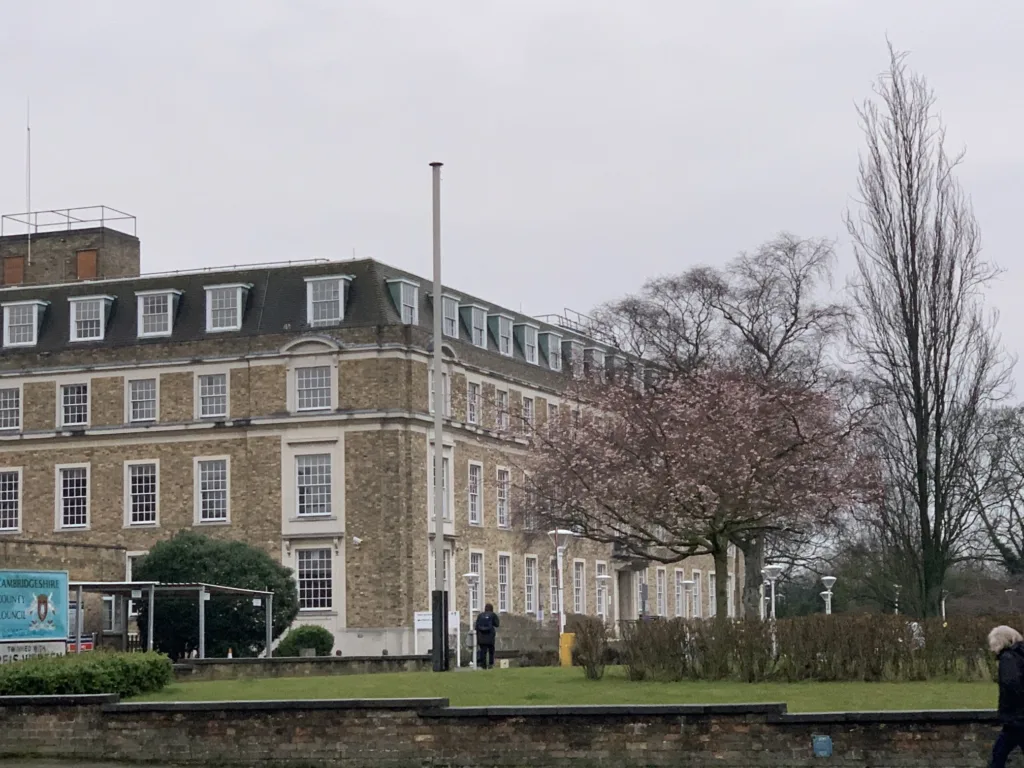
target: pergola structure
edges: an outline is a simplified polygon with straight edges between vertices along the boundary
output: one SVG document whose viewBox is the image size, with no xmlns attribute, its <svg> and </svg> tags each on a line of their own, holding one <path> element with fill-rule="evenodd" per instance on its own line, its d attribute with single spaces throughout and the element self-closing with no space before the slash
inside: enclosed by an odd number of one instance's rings
<svg viewBox="0 0 1024 768">
<path fill-rule="evenodd" d="M 81 652 L 81 638 L 83 627 L 82 596 L 86 593 L 117 597 L 125 645 L 127 649 L 128 599 L 142 599 L 144 595 L 148 600 L 147 623 L 147 650 L 153 650 L 153 621 L 156 594 L 179 595 L 196 595 L 199 603 L 198 617 L 199 629 L 199 658 L 205 658 L 205 604 L 211 594 L 243 596 L 264 600 L 265 604 L 266 647 L 265 656 L 270 657 L 272 638 L 272 622 L 273 592 L 201 583 L 119 582 L 84 582 L 74 581 L 69 583 L 69 592 L 75 592 L 78 608 L 76 615 L 76 652 Z"/>
</svg>

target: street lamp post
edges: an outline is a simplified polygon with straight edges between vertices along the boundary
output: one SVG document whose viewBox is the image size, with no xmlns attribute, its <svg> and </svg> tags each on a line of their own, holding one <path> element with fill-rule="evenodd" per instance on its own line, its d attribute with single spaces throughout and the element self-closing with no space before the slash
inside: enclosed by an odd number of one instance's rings
<svg viewBox="0 0 1024 768">
<path fill-rule="evenodd" d="M 944 626 L 946 622 L 946 599 L 948 595 L 947 591 L 943 590 L 941 594 L 941 614 Z"/>
<path fill-rule="evenodd" d="M 557 586 L 559 621 L 559 631 L 560 637 L 565 631 L 565 621 L 563 580 L 563 571 L 565 550 L 570 539 L 575 535 L 571 530 L 563 529 L 557 529 L 549 532 L 549 536 L 552 540 L 556 549 L 556 563 L 558 584 Z"/>
<path fill-rule="evenodd" d="M 767 564 L 762 572 L 770 585 L 770 617 L 773 622 L 776 618 L 776 599 L 775 586 L 776 582 L 780 576 L 783 568 L 780 564 Z"/>
<path fill-rule="evenodd" d="M 609 600 L 610 591 L 608 586 L 612 579 L 611 575 L 604 573 L 596 576 L 598 595 L 598 605 L 604 607 L 604 613 L 601 617 L 603 621 L 607 623 L 610 605 Z"/>
<path fill-rule="evenodd" d="M 476 634 L 474 623 L 474 612 L 473 589 L 479 584 L 480 578 L 479 574 L 472 572 L 466 572 L 463 577 L 470 589 L 469 609 L 468 613 L 469 617 L 468 633 L 471 639 L 470 650 L 471 654 L 470 663 L 470 667 L 475 670 L 477 667 L 477 657 Z"/>
<path fill-rule="evenodd" d="M 833 594 L 832 589 L 838 579 L 833 576 L 826 576 L 821 578 L 826 590 L 820 594 L 825 600 L 825 609 L 826 615 L 830 615 L 832 612 L 832 598 Z"/>
</svg>

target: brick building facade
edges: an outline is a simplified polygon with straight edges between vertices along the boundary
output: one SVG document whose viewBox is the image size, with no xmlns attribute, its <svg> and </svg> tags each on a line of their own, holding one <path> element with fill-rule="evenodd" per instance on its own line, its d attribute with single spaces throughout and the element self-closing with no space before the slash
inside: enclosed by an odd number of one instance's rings
<svg viewBox="0 0 1024 768">
<path fill-rule="evenodd" d="M 0 567 L 29 567 L 39 546 L 59 547 L 72 578 L 91 578 L 114 552 L 124 553 L 124 577 L 131 579 L 131 564 L 157 542 L 184 528 L 249 542 L 296 570 L 302 609 L 298 622 L 324 624 L 345 653 L 411 652 L 413 612 L 429 609 L 433 554 L 430 482 L 433 447 L 428 348 L 434 305 L 429 281 L 370 260 L 273 265 L 164 275 L 140 275 L 138 239 L 106 228 L 34 235 L 32 264 L 24 262 L 25 237 L 1 238 L 3 343 L 0 365 Z M 445 335 L 445 558 L 452 606 L 463 615 L 489 601 L 502 613 L 553 616 L 552 545 L 544 533 L 523 531 L 513 508 L 518 467 L 528 442 L 502 422 L 527 418 L 542 427 L 551 414 L 568 413 L 567 384 L 581 365 L 595 371 L 624 358 L 578 329 L 540 321 L 446 290 L 442 300 Z M 610 621 L 636 618 L 643 582 L 648 583 L 648 613 L 709 615 L 710 560 L 699 558 L 666 568 L 628 569 L 604 546 L 574 540 L 565 558 L 564 585 L 567 612 L 600 613 Z M 471 570 L 482 575 L 473 591 L 461 577 Z M 737 555 L 732 594 L 737 594 L 743 578 Z"/>
</svg>

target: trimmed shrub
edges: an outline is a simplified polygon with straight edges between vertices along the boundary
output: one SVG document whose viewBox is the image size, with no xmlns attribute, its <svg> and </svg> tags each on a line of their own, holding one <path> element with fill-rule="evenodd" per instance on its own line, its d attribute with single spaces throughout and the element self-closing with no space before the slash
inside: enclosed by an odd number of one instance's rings
<svg viewBox="0 0 1024 768">
<path fill-rule="evenodd" d="M 80 654 L 34 658 L 16 662 L 0 667 L 0 695 L 14 696 L 96 694 L 118 694 L 123 697 L 130 697 L 159 690 L 172 680 L 173 665 L 167 656 L 156 653 L 128 653 L 96 651 Z"/>
<path fill-rule="evenodd" d="M 285 657 L 298 657 L 302 648 L 314 648 L 316 656 L 331 656 L 335 640 L 333 633 L 321 626 L 309 625 L 303 625 L 294 628 L 283 638 L 274 651 L 274 656 Z"/>
</svg>

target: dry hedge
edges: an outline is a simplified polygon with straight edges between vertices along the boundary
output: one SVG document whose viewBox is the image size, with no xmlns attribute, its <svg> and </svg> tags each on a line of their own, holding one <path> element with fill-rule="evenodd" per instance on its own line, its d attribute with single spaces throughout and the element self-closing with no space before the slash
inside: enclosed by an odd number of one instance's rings
<svg viewBox="0 0 1024 768">
<path fill-rule="evenodd" d="M 619 654 L 629 679 L 669 681 L 692 680 L 787 681 L 908 681 L 934 679 L 991 680 L 996 670 L 996 659 L 987 651 L 986 637 L 991 628 L 1001 623 L 1021 627 L 1023 616 L 959 617 L 912 622 L 905 617 L 889 615 L 820 615 L 777 621 L 774 630 L 771 621 L 709 621 L 674 619 L 657 619 L 623 624 Z"/>
</svg>

